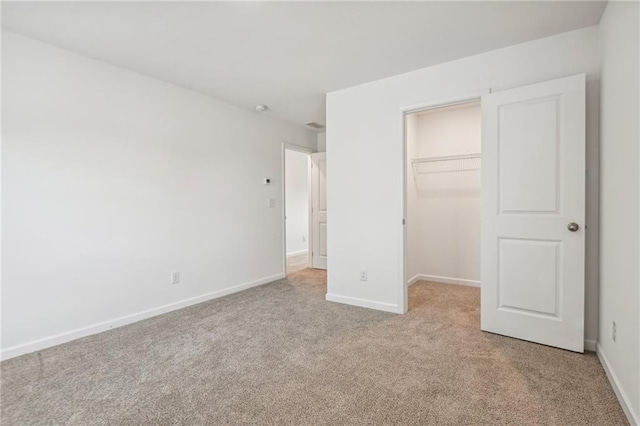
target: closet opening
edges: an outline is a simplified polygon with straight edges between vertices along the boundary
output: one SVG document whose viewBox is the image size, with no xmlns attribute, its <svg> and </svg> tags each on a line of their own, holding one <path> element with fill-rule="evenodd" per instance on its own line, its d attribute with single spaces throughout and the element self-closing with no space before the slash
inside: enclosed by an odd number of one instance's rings
<svg viewBox="0 0 640 426">
<path fill-rule="evenodd" d="M 406 155 L 405 206 L 405 279 L 408 286 L 404 296 L 409 310 L 416 308 L 427 300 L 437 300 L 439 305 L 450 304 L 454 312 L 472 310 L 479 315 L 481 196 L 480 190 L 481 156 L 481 105 L 479 99 L 409 112 L 405 113 L 405 151 Z"/>
</svg>

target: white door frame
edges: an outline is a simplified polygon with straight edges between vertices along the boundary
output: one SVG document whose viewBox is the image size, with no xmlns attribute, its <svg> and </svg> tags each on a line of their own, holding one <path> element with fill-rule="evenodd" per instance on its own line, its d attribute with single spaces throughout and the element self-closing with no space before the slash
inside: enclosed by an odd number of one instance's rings
<svg viewBox="0 0 640 426">
<path fill-rule="evenodd" d="M 406 228 L 407 206 L 407 151 L 406 118 L 407 115 L 427 110 L 474 102 L 481 102 L 482 95 L 492 92 L 489 89 L 481 91 L 442 99 L 427 101 L 412 105 L 400 108 L 399 113 L 399 120 L 402 131 L 402 197 L 401 214 L 399 222 L 401 227 L 400 250 L 400 264 L 401 264 L 398 290 L 399 294 L 398 298 L 399 302 L 398 309 L 398 313 L 405 314 L 408 310 L 407 262 L 407 233 Z"/>
<path fill-rule="evenodd" d="M 286 150 L 296 151 L 302 153 L 307 154 L 308 166 L 307 164 L 308 180 L 308 231 L 307 246 L 309 255 L 308 258 L 308 267 L 311 267 L 311 263 L 312 231 L 311 203 L 312 199 L 311 170 L 310 164 L 311 160 L 311 154 L 315 152 L 312 149 L 297 145 L 288 143 L 282 143 L 281 157 L 282 159 L 282 175 L 281 179 L 282 203 L 282 239 L 283 261 L 283 272 L 286 277 L 287 271 L 287 260 L 286 237 L 286 154 Z"/>
</svg>

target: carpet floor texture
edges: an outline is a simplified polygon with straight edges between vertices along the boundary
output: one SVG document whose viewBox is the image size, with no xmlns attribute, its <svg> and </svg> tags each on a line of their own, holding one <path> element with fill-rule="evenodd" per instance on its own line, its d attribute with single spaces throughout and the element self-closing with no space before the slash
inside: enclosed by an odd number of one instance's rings
<svg viewBox="0 0 640 426">
<path fill-rule="evenodd" d="M 306 268 L 309 266 L 309 257 L 307 253 L 302 254 L 287 256 L 286 261 L 286 274 L 288 275 Z"/>
<path fill-rule="evenodd" d="M 326 302 L 326 272 L 304 268 L 282 280 L 7 361 L 1 363 L 2 425 L 60 424 L 73 425 L 191 425 L 245 424 L 366 425 L 384 424 L 427 425 L 621 425 L 628 424 L 595 354 L 578 354 L 479 331 L 479 288 L 422 282 L 410 286 L 410 310 L 406 316 Z"/>
</svg>

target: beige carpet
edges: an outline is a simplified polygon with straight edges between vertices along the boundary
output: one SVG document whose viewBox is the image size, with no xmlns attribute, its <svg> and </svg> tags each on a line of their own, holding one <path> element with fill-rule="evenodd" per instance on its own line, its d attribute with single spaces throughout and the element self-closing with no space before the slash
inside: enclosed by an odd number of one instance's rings
<svg viewBox="0 0 640 426">
<path fill-rule="evenodd" d="M 303 253 L 305 254 L 300 254 L 291 256 L 287 256 L 286 262 L 287 268 L 287 275 L 301 270 L 309 267 L 309 258 L 308 253 Z"/>
<path fill-rule="evenodd" d="M 2 363 L 2 425 L 57 424 L 84 425 L 260 424 L 429 425 L 616 425 L 627 423 L 595 354 L 583 355 L 479 332 L 479 290 L 474 288 L 421 282 L 410 287 L 410 312 L 403 316 L 332 303 L 325 301 L 325 272 L 306 269 L 280 281 Z"/>
</svg>

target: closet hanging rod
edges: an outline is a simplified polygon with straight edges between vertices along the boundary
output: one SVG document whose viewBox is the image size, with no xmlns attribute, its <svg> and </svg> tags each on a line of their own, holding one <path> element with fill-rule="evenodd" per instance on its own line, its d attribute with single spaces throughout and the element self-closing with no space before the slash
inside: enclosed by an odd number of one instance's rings
<svg viewBox="0 0 640 426">
<path fill-rule="evenodd" d="M 481 156 L 478 152 L 473 154 L 468 154 L 447 156 L 420 158 L 412 159 L 411 164 L 415 174 L 425 174 L 444 173 L 470 171 L 480 170 L 481 164 Z"/>
<path fill-rule="evenodd" d="M 474 153 L 472 154 L 453 155 L 449 156 L 430 157 L 411 159 L 412 163 L 422 163 L 433 162 L 446 161 L 457 160 L 472 159 L 481 158 L 481 153 Z"/>
</svg>

